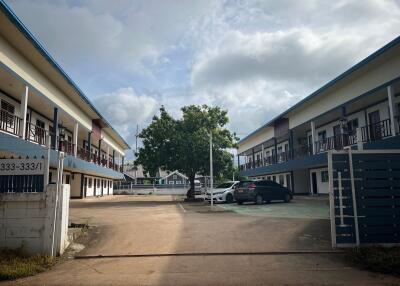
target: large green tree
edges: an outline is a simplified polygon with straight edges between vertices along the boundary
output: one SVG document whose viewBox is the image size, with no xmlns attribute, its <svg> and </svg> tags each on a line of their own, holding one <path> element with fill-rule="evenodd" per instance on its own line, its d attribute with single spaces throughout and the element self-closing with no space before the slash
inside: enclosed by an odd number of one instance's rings
<svg viewBox="0 0 400 286">
<path fill-rule="evenodd" d="M 237 139 L 234 133 L 231 133 L 226 127 L 228 120 L 227 111 L 217 107 L 201 106 L 192 105 L 181 108 L 183 115 L 181 119 L 175 119 L 167 113 L 164 107 L 160 108 L 160 116 L 154 116 L 150 125 L 142 131 L 139 135 L 143 142 L 143 146 L 138 151 L 136 163 L 138 166 L 140 163 L 149 174 L 153 177 L 159 168 L 166 170 L 177 170 L 185 174 L 189 179 L 191 192 L 189 192 L 190 197 L 194 198 L 194 182 L 196 174 L 203 175 L 209 175 L 209 146 L 210 133 L 212 133 L 213 141 L 213 166 L 215 177 L 222 176 L 234 168 L 232 166 L 233 162 L 232 157 L 228 150 L 235 147 Z"/>
</svg>

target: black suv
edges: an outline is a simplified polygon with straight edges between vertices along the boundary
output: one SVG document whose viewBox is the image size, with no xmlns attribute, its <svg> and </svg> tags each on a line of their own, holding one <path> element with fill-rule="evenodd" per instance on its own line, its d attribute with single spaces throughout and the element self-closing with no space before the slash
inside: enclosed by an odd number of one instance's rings
<svg viewBox="0 0 400 286">
<path fill-rule="evenodd" d="M 293 196 L 289 189 L 273 181 L 265 180 L 261 180 L 259 181 L 241 181 L 235 189 L 234 194 L 236 200 L 238 204 L 242 204 L 244 202 L 254 202 L 260 205 L 265 202 L 269 202 L 275 200 L 282 200 L 289 203 Z"/>
</svg>

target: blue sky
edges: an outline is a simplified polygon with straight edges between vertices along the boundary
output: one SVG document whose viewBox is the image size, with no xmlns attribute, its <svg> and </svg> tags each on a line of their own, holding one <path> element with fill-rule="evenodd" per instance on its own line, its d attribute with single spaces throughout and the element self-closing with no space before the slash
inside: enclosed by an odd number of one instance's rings
<svg viewBox="0 0 400 286">
<path fill-rule="evenodd" d="M 9 5 L 119 132 L 133 145 L 136 124 L 145 127 L 162 104 L 175 116 L 180 117 L 180 107 L 190 104 L 218 105 L 229 110 L 230 129 L 243 137 L 357 62 L 399 35 L 400 27 L 400 5 L 398 1 L 382 0 L 352 1 L 348 0 L 328 1 L 307 0 L 303 1 L 288 0 L 274 1 L 240 0 L 236 1 L 174 0 L 118 0 L 114 1 L 102 0 L 5 0 Z"/>
</svg>

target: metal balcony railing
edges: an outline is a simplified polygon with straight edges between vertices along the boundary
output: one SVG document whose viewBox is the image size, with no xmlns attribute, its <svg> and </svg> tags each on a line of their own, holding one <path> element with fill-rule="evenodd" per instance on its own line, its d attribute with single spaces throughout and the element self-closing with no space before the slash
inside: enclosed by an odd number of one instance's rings
<svg viewBox="0 0 400 286">
<path fill-rule="evenodd" d="M 264 158 L 264 164 L 262 164 L 262 160 L 257 160 L 253 166 L 252 162 L 240 165 L 240 170 L 251 169 L 284 162 L 291 160 L 313 155 L 313 150 L 312 145 L 299 145 L 291 151 L 287 151 L 279 153 L 276 155 L 269 156 Z M 341 134 L 323 139 L 315 142 L 315 149 L 316 153 L 322 153 L 331 150 L 341 150 L 345 147 L 355 145 L 357 144 L 357 132 L 352 130 L 347 134 Z M 386 119 L 376 123 L 361 127 L 362 142 L 368 142 L 386 138 L 392 136 L 391 123 L 390 119 Z M 396 116 L 397 126 L 400 126 L 400 116 Z M 396 133 L 399 134 L 400 130 Z"/>
<path fill-rule="evenodd" d="M 21 118 L 3 109 L 0 109 L 0 130 L 16 135 L 20 135 L 20 130 Z"/>
<path fill-rule="evenodd" d="M 48 144 L 48 140 L 49 134 L 47 130 L 34 124 L 30 123 L 27 122 L 26 127 L 26 132 L 25 134 L 26 140 L 31 141 L 44 146 Z"/>
<path fill-rule="evenodd" d="M 387 120 L 383 120 L 376 123 L 367 125 L 361 128 L 362 134 L 362 141 L 365 142 L 370 141 L 374 141 L 385 138 L 391 136 L 392 136 L 391 125 L 390 119 L 385 119 Z"/>
</svg>

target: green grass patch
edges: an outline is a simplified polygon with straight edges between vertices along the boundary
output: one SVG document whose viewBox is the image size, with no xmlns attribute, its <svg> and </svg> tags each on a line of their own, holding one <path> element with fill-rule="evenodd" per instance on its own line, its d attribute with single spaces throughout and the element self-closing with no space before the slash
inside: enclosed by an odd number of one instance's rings
<svg viewBox="0 0 400 286">
<path fill-rule="evenodd" d="M 370 271 L 400 276 L 400 247 L 385 247 L 376 246 L 372 247 L 364 247 L 352 249 L 349 254 L 349 258 L 354 264 Z"/>
<path fill-rule="evenodd" d="M 0 249 L 0 280 L 8 280 L 31 276 L 44 271 L 48 269 L 56 263 L 56 259 L 49 256 L 41 255 L 37 255 L 31 256 L 27 255 L 23 248 L 13 250 L 9 249 Z"/>
</svg>

